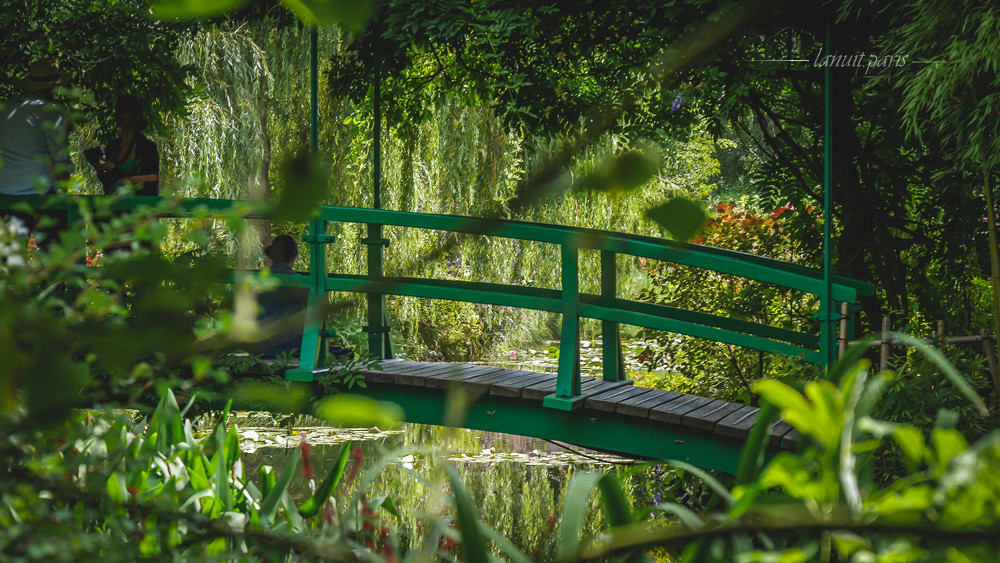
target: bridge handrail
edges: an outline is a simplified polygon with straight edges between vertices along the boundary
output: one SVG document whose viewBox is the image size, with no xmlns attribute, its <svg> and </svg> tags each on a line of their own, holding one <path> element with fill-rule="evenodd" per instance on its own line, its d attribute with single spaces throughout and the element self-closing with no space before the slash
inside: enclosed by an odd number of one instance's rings
<svg viewBox="0 0 1000 563">
<path fill-rule="evenodd" d="M 622 323 L 681 333 L 789 356 L 797 356 L 820 364 L 825 356 L 821 350 L 833 343 L 815 335 L 705 313 L 617 298 L 616 254 L 627 254 L 729 274 L 822 296 L 825 286 L 821 271 L 734 251 L 643 236 L 567 226 L 505 220 L 357 208 L 324 206 L 318 209 L 310 225 L 310 277 L 275 276 L 285 284 L 311 288 L 310 308 L 318 309 L 325 291 L 348 291 L 368 294 L 370 344 L 383 337 L 388 324 L 370 311 L 381 308 L 386 294 L 486 303 L 563 313 L 557 392 L 546 405 L 572 410 L 580 395 L 579 348 L 579 318 L 584 317 L 601 320 L 605 346 L 604 377 L 613 381 L 624 377 L 617 326 Z M 557 245 L 561 248 L 562 284 L 561 289 L 535 288 L 493 283 L 383 276 L 381 259 L 382 229 L 386 225 L 517 239 Z M 272 212 L 270 204 L 202 198 L 170 199 L 152 196 L 73 196 L 78 198 L 111 199 L 112 210 L 148 209 L 162 216 L 212 216 L 234 211 L 247 218 L 268 218 Z M 333 241 L 325 235 L 327 221 L 368 224 L 369 274 L 362 276 L 326 273 L 325 244 Z M 601 254 L 602 279 L 600 296 L 579 292 L 578 257 L 580 249 L 598 250 Z M 287 374 L 291 379 L 311 379 L 321 359 L 323 332 L 320 326 L 305 327 L 302 350 L 318 350 L 311 359 L 303 352 L 301 368 Z M 836 275 L 832 285 L 833 300 L 852 303 L 873 292 L 871 285 Z M 22 200 L 38 205 L 42 198 L 0 196 L 0 210 Z M 86 199 L 59 202 L 51 207 L 68 209 L 86 203 Z"/>
</svg>

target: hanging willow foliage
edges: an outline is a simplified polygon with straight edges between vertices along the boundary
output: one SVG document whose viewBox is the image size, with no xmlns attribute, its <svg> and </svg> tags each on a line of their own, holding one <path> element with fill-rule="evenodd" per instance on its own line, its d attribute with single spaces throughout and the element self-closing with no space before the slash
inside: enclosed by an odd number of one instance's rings
<svg viewBox="0 0 1000 563">
<path fill-rule="evenodd" d="M 190 196 L 242 199 L 269 199 L 289 188 L 272 165 L 309 151 L 309 35 L 303 27 L 264 20 L 239 24 L 221 23 L 204 28 L 181 46 L 180 60 L 198 67 L 191 84 L 199 91 L 186 118 L 170 120 L 171 136 L 164 140 L 165 191 Z M 430 92 L 421 118 L 383 124 L 382 208 L 413 212 L 484 216 L 498 213 L 516 196 L 517 185 L 550 154 L 557 152 L 569 137 L 534 137 L 469 91 L 457 89 L 447 92 Z M 510 219 L 562 224 L 659 236 L 659 228 L 644 217 L 645 209 L 671 195 L 706 198 L 719 169 L 708 134 L 701 127 L 686 141 L 652 149 L 668 155 L 653 180 L 627 193 L 589 188 L 581 180 L 595 173 L 606 161 L 641 144 L 640 140 L 609 133 L 574 160 L 566 180 L 577 188 L 506 214 Z M 557 288 L 560 274 L 556 250 L 542 244 L 498 238 L 466 237 L 442 232 L 387 228 L 386 274 L 474 280 Z M 392 323 L 402 341 L 416 341 L 415 354 L 437 347 L 443 328 L 456 324 L 474 334 L 465 347 L 486 353 L 491 347 L 527 338 L 551 338 L 552 315 L 517 312 L 503 308 L 460 303 L 446 306 L 424 300 L 390 298 Z M 363 207 L 373 206 L 371 155 L 374 128 L 370 95 L 361 102 L 330 95 L 330 83 L 320 79 L 320 155 L 329 166 L 330 184 L 324 204 Z M 339 241 L 328 255 L 330 272 L 364 274 L 366 266 L 361 227 L 344 223 L 327 228 Z M 265 225 L 242 247 L 220 225 L 215 234 L 219 250 L 240 256 L 239 265 L 257 268 L 270 229 Z M 326 76 L 335 57 L 349 47 L 355 36 L 333 27 L 318 31 L 321 76 Z M 623 259 L 619 265 L 622 295 L 636 294 L 645 281 L 634 263 Z M 582 253 L 583 291 L 596 289 L 600 270 L 596 254 Z M 443 247 L 448 249 L 443 258 L 426 264 L 416 259 Z M 303 233 L 305 225 L 274 225 L 276 232 Z M 355 309 L 361 308 L 360 297 L 345 297 Z"/>
</svg>

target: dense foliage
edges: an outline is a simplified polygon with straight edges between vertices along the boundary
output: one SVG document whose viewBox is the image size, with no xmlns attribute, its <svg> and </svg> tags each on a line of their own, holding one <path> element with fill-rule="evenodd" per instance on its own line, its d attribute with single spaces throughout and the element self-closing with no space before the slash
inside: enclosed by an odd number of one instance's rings
<svg viewBox="0 0 1000 563">
<path fill-rule="evenodd" d="M 543 6 L 507 2 L 383 3 L 372 26 L 353 32 L 328 27 L 316 35 L 325 48 L 321 148 L 334 157 L 319 174 L 283 177 L 270 161 L 304 163 L 307 32 L 271 3 L 157 1 L 158 13 L 207 16 L 244 8 L 240 17 L 188 24 L 150 19 L 145 1 L 0 1 L 6 76 L 16 76 L 34 56 L 58 56 L 80 85 L 74 106 L 92 114 L 76 138 L 94 141 L 110 124 L 103 109 L 124 90 L 141 95 L 172 132 L 163 132 L 167 193 L 275 199 L 296 208 L 276 230 L 298 233 L 312 203 L 370 205 L 372 128 L 386 128 L 386 207 L 561 222 L 651 234 L 660 229 L 643 212 L 672 194 L 703 199 L 752 192 L 739 206 L 718 205 L 698 241 L 814 265 L 820 252 L 817 204 L 822 198 L 822 71 L 816 66 L 764 60 L 814 60 L 830 11 L 785 2 L 738 35 L 731 31 L 748 17 L 712 2 L 558 2 Z M 245 279 L 230 313 L 216 287 L 228 263 L 207 257 L 220 250 L 252 267 L 257 257 L 240 210 L 217 222 L 199 210 L 192 226 L 152 219 L 174 211 L 172 202 L 124 216 L 71 199 L 63 200 L 85 219 L 48 250 L 28 253 L 23 234 L 3 225 L 0 282 L 0 493 L 3 554 L 11 559 L 180 557 L 395 556 L 394 538 L 354 533 L 349 508 L 325 512 L 343 463 L 304 508 L 289 502 L 285 489 L 296 469 L 249 477 L 240 471 L 233 434 L 219 425 L 206 441 L 186 428 L 173 394 L 211 393 L 228 375 L 211 364 L 216 351 L 258 334 L 247 298 L 260 281 Z M 640 560 L 648 546 L 662 546 L 683 560 L 996 560 L 997 434 L 988 434 L 973 390 L 944 363 L 904 354 L 898 376 L 872 378 L 855 356 L 825 381 L 800 384 L 789 366 L 750 353 L 649 334 L 648 366 L 728 374 L 714 379 L 667 377 L 672 387 L 773 404 L 802 433 L 803 450 L 762 462 L 763 427 L 750 439 L 735 489 L 702 475 L 725 509 L 701 515 L 677 504 L 632 509 L 615 477 L 581 476 L 565 494 L 556 549 L 567 561 L 618 552 Z M 955 332 L 978 332 L 987 322 L 986 227 L 993 224 L 992 188 L 995 171 L 996 62 L 997 12 L 982 4 L 912 0 L 895 13 L 861 1 L 841 5 L 835 50 L 958 60 L 954 74 L 941 65 L 836 70 L 835 214 L 838 271 L 876 282 L 877 297 L 864 305 L 871 325 L 887 313 L 914 324 L 942 317 Z M 622 266 L 649 274 L 648 284 L 621 288 L 655 303 L 697 305 L 708 311 L 798 328 L 812 324 L 809 299 L 734 279 L 649 262 Z M 555 284 L 551 253 L 514 242 L 485 249 L 439 233 L 419 236 L 390 232 L 396 275 L 426 270 L 425 256 L 444 257 L 434 274 L 540 286 Z M 407 353 L 462 359 L 498 343 L 513 324 L 507 312 L 459 304 L 447 307 L 403 309 L 395 320 L 419 342 Z M 442 524 L 426 539 L 425 552 L 435 556 L 442 535 L 465 560 L 483 560 L 492 542 L 506 557 L 523 562 L 529 557 L 479 523 L 473 497 L 452 474 L 455 529 Z M 735 22 L 690 55 L 703 63 L 659 66 L 666 44 L 701 33 L 734 13 Z M 360 26 L 365 14 L 342 11 L 347 2 L 287 1 L 307 22 L 347 18 Z M 582 508 L 596 487 L 605 503 L 609 533 L 580 543 Z M 362 270 L 360 233 L 338 225 L 337 269 Z M 384 76 L 387 124 L 372 123 L 370 84 L 377 65 Z M 92 413 L 156 401 L 161 405 L 145 422 Z M 329 403 L 331 418 L 389 408 Z M 651 510 L 669 513 L 679 524 L 661 531 L 644 520 Z M 349 506 L 367 517 L 392 506 L 353 499 Z M 963 370 L 984 370 L 982 360 L 956 354 Z M 125 247 L 102 255 L 100 271 L 86 266 L 98 248 Z M 773 374 L 789 380 L 752 383 Z M 167 241 L 163 255 L 148 251 Z"/>
</svg>

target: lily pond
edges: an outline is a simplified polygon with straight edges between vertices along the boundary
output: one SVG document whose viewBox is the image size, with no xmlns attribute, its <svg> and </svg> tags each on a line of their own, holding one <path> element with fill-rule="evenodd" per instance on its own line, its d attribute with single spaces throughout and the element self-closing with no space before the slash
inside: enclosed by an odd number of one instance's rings
<svg viewBox="0 0 1000 563">
<path fill-rule="evenodd" d="M 668 520 L 655 505 L 668 501 L 701 506 L 708 496 L 697 480 L 669 466 L 646 463 L 539 439 L 456 428 L 406 424 L 392 430 L 329 427 L 310 417 L 297 417 L 291 424 L 268 413 L 233 413 L 229 422 L 240 430 L 243 468 L 248 476 L 257 474 L 262 466 L 271 466 L 278 473 L 297 455 L 308 457 L 290 486 L 293 497 L 302 502 L 336 463 L 343 444 L 350 442 L 350 452 L 344 479 L 334 496 L 340 510 L 374 501 L 377 508 L 362 519 L 372 534 L 396 529 L 404 550 L 425 545 L 430 527 L 451 513 L 445 493 L 451 493 L 444 467 L 450 463 L 457 469 L 474 500 L 484 523 L 532 558 L 551 559 L 556 550 L 556 529 L 567 486 L 575 473 L 594 471 L 615 472 L 623 483 L 630 505 L 652 519 Z M 597 536 L 605 526 L 598 493 L 591 496 L 584 520 L 584 535 Z M 447 552 L 458 553 L 456 545 L 445 537 L 437 547 Z"/>
</svg>

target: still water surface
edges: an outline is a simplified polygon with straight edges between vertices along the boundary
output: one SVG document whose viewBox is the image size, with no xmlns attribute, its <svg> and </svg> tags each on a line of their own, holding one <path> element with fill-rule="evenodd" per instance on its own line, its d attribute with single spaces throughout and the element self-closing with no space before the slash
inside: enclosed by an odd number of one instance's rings
<svg viewBox="0 0 1000 563">
<path fill-rule="evenodd" d="M 383 510 L 376 511 L 379 522 L 398 531 L 403 547 L 423 545 L 433 523 L 451 514 L 445 495 L 451 492 L 444 469 L 445 464 L 454 464 L 471 494 L 484 522 L 509 540 L 525 554 L 550 560 L 555 548 L 555 526 L 568 482 L 575 473 L 586 471 L 610 471 L 619 473 L 632 506 L 637 508 L 655 505 L 669 486 L 670 472 L 652 465 L 639 471 L 626 471 L 634 466 L 631 460 L 573 447 L 575 453 L 548 441 L 526 437 L 455 428 L 406 424 L 395 430 L 333 428 L 319 425 L 315 420 L 299 420 L 292 430 L 277 427 L 269 414 L 238 413 L 235 422 L 242 438 L 244 468 L 248 476 L 256 475 L 261 465 L 271 465 L 278 473 L 300 450 L 300 442 L 307 441 L 316 484 L 333 468 L 342 443 L 351 440 L 355 455 L 348 461 L 347 478 L 355 473 L 348 489 L 343 487 L 335 496 L 342 512 L 356 495 L 364 494 L 365 499 L 389 497 L 400 517 Z M 597 493 L 593 495 L 584 521 L 587 535 L 597 534 L 604 524 Z M 310 482 L 299 474 L 290 486 L 299 503 L 310 493 Z M 356 460 L 362 461 L 358 470 L 351 472 Z"/>
</svg>

